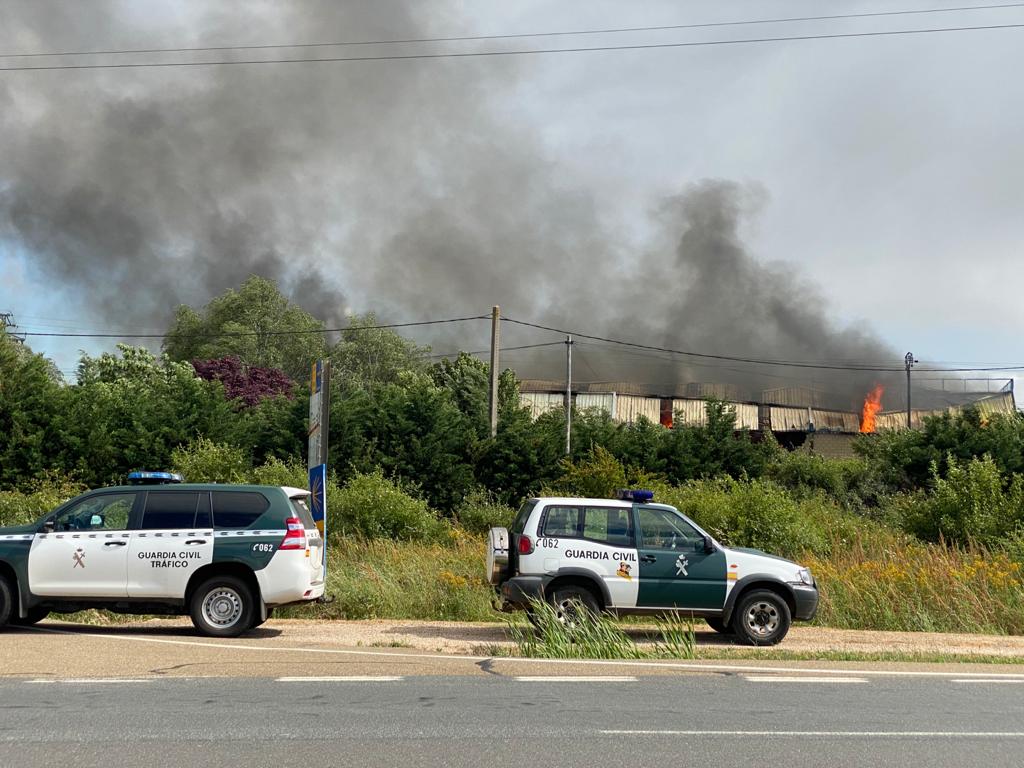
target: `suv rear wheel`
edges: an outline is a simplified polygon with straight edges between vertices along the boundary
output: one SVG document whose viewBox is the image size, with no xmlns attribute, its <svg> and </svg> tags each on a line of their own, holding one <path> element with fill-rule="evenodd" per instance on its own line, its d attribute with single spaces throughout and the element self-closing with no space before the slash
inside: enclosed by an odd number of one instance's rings
<svg viewBox="0 0 1024 768">
<path fill-rule="evenodd" d="M 594 594 L 587 588 L 573 585 L 559 588 L 552 593 L 551 602 L 559 621 L 568 626 L 579 624 L 582 610 L 594 617 L 600 613 L 600 606 Z"/>
<path fill-rule="evenodd" d="M 751 591 L 741 597 L 733 614 L 731 622 L 737 638 L 741 643 L 758 646 L 776 645 L 788 634 L 791 623 L 791 613 L 785 600 L 773 591 L 761 589 Z"/>
<path fill-rule="evenodd" d="M 236 637 L 250 629 L 253 625 L 256 608 L 251 589 L 241 578 L 226 575 L 212 577 L 201 584 L 193 594 L 190 607 L 191 618 L 196 628 L 201 634 L 212 637 Z"/>
</svg>

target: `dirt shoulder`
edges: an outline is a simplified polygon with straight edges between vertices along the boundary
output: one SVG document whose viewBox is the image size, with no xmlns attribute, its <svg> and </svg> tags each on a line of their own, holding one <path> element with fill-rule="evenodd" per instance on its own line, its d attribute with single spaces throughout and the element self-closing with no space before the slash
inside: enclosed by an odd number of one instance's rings
<svg viewBox="0 0 1024 768">
<path fill-rule="evenodd" d="M 456 654 L 485 654 L 512 646 L 503 624 L 396 620 L 328 621 L 284 619 L 268 621 L 264 629 L 277 631 L 292 644 L 325 645 L 351 647 L 395 647 Z M 783 643 L 771 650 L 797 654 L 902 654 L 995 657 L 1024 660 L 1024 637 L 968 634 L 866 631 L 797 626 L 792 629 Z M 695 636 L 702 657 L 710 658 L 719 653 L 726 658 L 739 652 L 756 652 L 760 649 L 742 648 L 698 623 Z M 117 623 L 118 627 L 137 629 L 191 628 L 189 621 L 177 619 L 160 619 L 139 622 Z M 632 625 L 623 623 L 622 627 L 638 643 L 656 642 L 657 634 L 652 625 Z"/>
</svg>

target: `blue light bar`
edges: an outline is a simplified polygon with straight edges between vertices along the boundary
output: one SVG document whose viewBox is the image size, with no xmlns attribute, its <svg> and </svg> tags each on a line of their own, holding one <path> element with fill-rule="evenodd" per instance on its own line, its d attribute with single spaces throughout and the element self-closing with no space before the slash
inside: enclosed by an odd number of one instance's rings
<svg viewBox="0 0 1024 768">
<path fill-rule="evenodd" d="M 654 492 L 649 490 L 641 490 L 619 489 L 616 496 L 620 500 L 632 501 L 638 503 L 643 503 L 651 501 L 654 497 Z"/>
<path fill-rule="evenodd" d="M 134 471 L 128 474 L 128 483 L 134 485 L 143 485 L 173 483 L 182 483 L 184 480 L 181 474 L 177 473 L 158 471 Z"/>
</svg>

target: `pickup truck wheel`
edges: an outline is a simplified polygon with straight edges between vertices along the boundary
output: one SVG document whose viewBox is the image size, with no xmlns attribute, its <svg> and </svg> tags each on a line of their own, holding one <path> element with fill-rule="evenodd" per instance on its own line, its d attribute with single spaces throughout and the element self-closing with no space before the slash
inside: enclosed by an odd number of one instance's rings
<svg viewBox="0 0 1024 768">
<path fill-rule="evenodd" d="M 0 627 L 7 625 L 12 615 L 14 608 L 14 591 L 10 582 L 6 577 L 0 576 Z"/>
<path fill-rule="evenodd" d="M 720 618 L 704 618 L 709 627 L 719 634 L 728 635 L 734 634 L 733 628 L 727 624 Z"/>
<path fill-rule="evenodd" d="M 600 612 L 600 607 L 596 598 L 592 592 L 584 587 L 572 586 L 566 586 L 555 590 L 552 595 L 551 601 L 557 617 L 560 622 L 567 626 L 574 626 L 580 624 L 582 611 L 595 618 Z"/>
<path fill-rule="evenodd" d="M 20 626 L 29 626 L 34 625 L 47 618 L 50 614 L 50 610 L 46 608 L 35 607 L 28 610 L 28 616 L 24 618 L 12 614 L 9 621 L 11 625 Z"/>
<path fill-rule="evenodd" d="M 196 590 L 191 599 L 190 612 L 193 623 L 200 634 L 211 637 L 229 638 L 238 636 L 252 627 L 256 610 L 255 603 L 250 588 L 242 579 L 228 575 L 213 577 L 202 583 Z"/>
<path fill-rule="evenodd" d="M 785 600 L 775 592 L 761 589 L 752 591 L 742 596 L 737 605 L 732 618 L 732 624 L 738 641 L 743 644 L 758 646 L 776 645 L 787 635 L 791 624 L 791 616 L 789 608 Z"/>
</svg>

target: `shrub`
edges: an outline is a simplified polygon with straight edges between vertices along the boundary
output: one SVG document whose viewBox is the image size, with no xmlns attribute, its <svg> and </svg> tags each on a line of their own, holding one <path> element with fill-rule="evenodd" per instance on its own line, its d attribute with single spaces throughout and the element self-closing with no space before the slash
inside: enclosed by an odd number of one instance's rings
<svg viewBox="0 0 1024 768">
<path fill-rule="evenodd" d="M 271 457 L 261 465 L 252 469 L 248 474 L 249 482 L 261 485 L 287 486 L 301 488 L 307 488 L 309 484 L 309 477 L 307 468 L 299 461 L 294 459 L 287 462 Z M 328 478 L 328 491 L 334 482 L 333 478 Z"/>
<path fill-rule="evenodd" d="M 515 510 L 508 506 L 499 502 L 494 496 L 485 489 L 477 488 L 471 492 L 457 508 L 456 515 L 459 524 L 468 532 L 478 534 L 486 534 L 489 529 L 496 526 L 509 527 L 515 516 Z"/>
<path fill-rule="evenodd" d="M 28 493 L 9 491 L 0 492 L 0 527 L 5 526 L 21 525 L 33 522 L 69 499 L 83 492 L 85 487 L 67 478 L 49 474 Z"/>
<path fill-rule="evenodd" d="M 620 462 L 607 450 L 600 446 L 596 446 L 589 453 L 587 457 L 577 462 L 565 458 L 561 463 L 562 475 L 554 482 L 554 488 L 559 492 L 569 495 L 594 498 L 613 498 L 616 490 L 626 486 L 626 471 Z"/>
<path fill-rule="evenodd" d="M 385 477 L 380 469 L 371 473 L 354 475 L 342 488 L 328 486 L 327 510 L 328 516 L 328 530 L 334 537 L 355 536 L 371 539 L 382 538 L 412 541 L 442 540 L 449 528 L 429 507 L 425 500 L 412 496 L 394 481 Z"/>
<path fill-rule="evenodd" d="M 216 443 L 204 436 L 190 442 L 187 446 L 175 448 L 171 454 L 171 464 L 174 470 L 181 473 L 187 482 L 209 482 L 232 483 L 244 482 L 251 468 L 248 458 L 243 450 L 232 445 Z"/>
<path fill-rule="evenodd" d="M 938 468 L 932 465 L 934 489 L 923 501 L 909 507 L 903 520 L 907 530 L 927 540 L 936 541 L 940 539 L 962 543 L 974 541 L 992 544 L 1011 533 L 1024 523 L 1024 476 L 1014 475 L 1005 483 L 993 458 L 986 455 L 982 459 L 973 458 L 963 463 L 950 456 L 945 478 L 940 476 Z"/>
<path fill-rule="evenodd" d="M 662 486 L 656 489 L 655 500 L 674 505 L 708 531 L 717 539 L 728 546 L 751 547 L 788 557 L 795 557 L 806 551 L 826 551 L 830 545 L 822 519 L 841 514 L 840 510 L 819 496 L 798 504 L 783 488 L 768 480 L 738 480 L 722 479 L 691 481 L 681 486 Z M 815 509 L 824 506 L 827 511 Z"/>
</svg>

